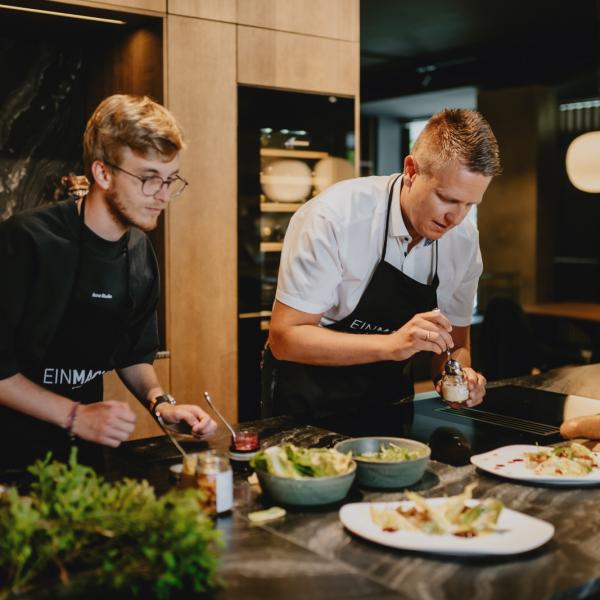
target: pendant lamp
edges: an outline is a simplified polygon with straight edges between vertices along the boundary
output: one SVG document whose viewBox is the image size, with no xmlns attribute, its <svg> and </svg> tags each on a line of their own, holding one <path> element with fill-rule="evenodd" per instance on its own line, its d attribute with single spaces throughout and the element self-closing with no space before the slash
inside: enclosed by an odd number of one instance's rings
<svg viewBox="0 0 600 600">
<path fill-rule="evenodd" d="M 585 192 L 594 193 L 600 193 L 600 131 L 593 131 L 581 135 L 574 139 L 569 146 L 566 155 L 566 168 L 569 179 L 574 187 Z"/>
</svg>

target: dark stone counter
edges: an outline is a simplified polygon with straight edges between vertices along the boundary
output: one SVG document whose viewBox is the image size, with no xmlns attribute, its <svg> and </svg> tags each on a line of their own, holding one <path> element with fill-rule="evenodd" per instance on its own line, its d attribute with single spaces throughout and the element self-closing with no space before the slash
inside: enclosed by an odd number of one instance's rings
<svg viewBox="0 0 600 600">
<path fill-rule="evenodd" d="M 235 507 L 231 514 L 218 518 L 217 524 L 225 539 L 221 572 L 226 585 L 211 596 L 219 600 L 266 598 L 306 599 L 359 598 L 456 599 L 574 599 L 600 597 L 600 517 L 597 509 L 600 493 L 599 488 L 547 487 L 514 483 L 479 471 L 469 464 L 454 466 L 432 459 L 424 478 L 411 489 L 430 497 L 459 493 L 468 482 L 477 481 L 476 497 L 496 497 L 510 508 L 550 522 L 556 527 L 554 538 L 544 546 L 528 553 L 512 556 L 466 558 L 402 551 L 370 543 L 346 531 L 338 518 L 339 505 L 307 509 L 289 508 L 285 518 L 260 526 L 251 525 L 247 518 L 248 513 L 271 505 L 247 479 L 249 471 L 237 470 L 235 478 Z M 163 437 L 129 443 L 108 455 L 108 477 L 126 475 L 148 478 L 160 492 L 171 485 L 168 466 L 178 460 L 176 452 Z M 317 425 L 298 424 L 290 418 L 284 417 L 256 422 L 266 446 L 288 441 L 304 446 L 331 446 L 345 436 Z M 542 389 L 600 397 L 600 364 L 510 382 Z M 465 430 L 460 451 L 467 457 L 484 443 L 498 446 L 523 440 L 524 433 L 484 423 L 471 422 Z M 413 415 L 409 422 L 397 423 L 398 432 L 410 435 L 416 431 L 423 440 L 427 431 L 436 433 L 437 423 L 427 430 L 437 400 L 423 394 L 401 409 L 402 416 Z M 345 502 L 402 499 L 403 491 L 385 492 L 354 487 Z M 207 442 L 187 442 L 188 449 L 200 450 L 208 446 L 225 451 L 229 438 L 220 431 Z M 455 448 L 440 449 L 441 457 L 456 458 Z M 448 430 L 454 431 L 457 423 L 449 422 Z"/>
<path fill-rule="evenodd" d="M 465 558 L 401 551 L 373 544 L 346 532 L 338 518 L 339 505 L 309 509 L 289 508 L 285 518 L 262 526 L 249 525 L 247 513 L 270 505 L 247 480 L 248 472 L 236 472 L 235 507 L 233 514 L 217 519 L 226 543 L 221 571 L 227 587 L 214 593 L 217 599 L 257 598 L 316 599 L 324 598 L 497 599 L 572 599 L 600 597 L 600 520 L 597 509 L 600 493 L 598 488 L 559 488 L 517 484 L 477 471 L 471 464 L 458 467 L 432 460 L 424 478 L 411 488 L 426 496 L 452 495 L 461 491 L 468 482 L 478 481 L 475 497 L 498 497 L 507 507 L 550 522 L 556 527 L 554 538 L 544 546 L 528 553 L 514 556 Z M 133 443 L 117 452 L 120 473 L 144 473 L 160 487 L 168 485 L 167 465 L 177 459 L 163 439 Z M 255 423 L 266 445 L 289 441 L 304 446 L 330 446 L 345 436 L 315 425 L 299 425 L 289 418 L 275 418 Z M 600 397 L 600 364 L 572 369 L 566 369 L 535 378 L 522 378 L 510 382 L 535 388 Z M 383 492 L 355 487 L 345 501 L 394 501 L 402 498 L 403 491 Z M 422 431 L 420 405 L 435 401 L 423 394 L 415 399 L 412 429 Z M 521 439 L 519 433 L 506 430 L 497 435 L 498 445 Z M 229 438 L 219 434 L 209 441 L 211 447 L 225 450 Z M 397 425 L 405 432 L 407 424 Z"/>
</svg>

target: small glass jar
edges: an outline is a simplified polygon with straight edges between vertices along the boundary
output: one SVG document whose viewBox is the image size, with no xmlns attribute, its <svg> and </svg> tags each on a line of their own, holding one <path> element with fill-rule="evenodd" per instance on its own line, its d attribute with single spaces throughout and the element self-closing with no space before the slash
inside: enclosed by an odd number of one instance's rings
<svg viewBox="0 0 600 600">
<path fill-rule="evenodd" d="M 206 451 L 198 454 L 198 460 L 196 470 L 196 487 L 205 493 L 205 497 L 203 507 L 209 514 L 220 514 L 231 510 L 233 506 L 233 473 L 228 459 L 215 451 Z"/>
<path fill-rule="evenodd" d="M 442 378 L 442 396 L 445 401 L 453 403 L 463 403 L 469 398 L 469 392 L 467 384 L 462 375 L 456 374 L 449 374 L 445 373 Z"/>
</svg>

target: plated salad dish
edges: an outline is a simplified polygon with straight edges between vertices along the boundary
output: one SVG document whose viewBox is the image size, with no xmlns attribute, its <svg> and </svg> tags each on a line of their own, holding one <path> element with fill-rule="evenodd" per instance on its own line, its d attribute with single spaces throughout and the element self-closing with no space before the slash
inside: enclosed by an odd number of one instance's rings
<svg viewBox="0 0 600 600">
<path fill-rule="evenodd" d="M 470 497 L 474 486 L 470 485 L 459 495 L 451 497 L 425 498 L 413 493 L 406 493 L 408 500 L 396 502 L 365 502 L 345 504 L 339 511 L 339 517 L 344 527 L 354 534 L 367 540 L 392 548 L 438 554 L 464 556 L 511 555 L 529 551 L 546 543 L 554 535 L 554 527 L 547 522 L 504 507 L 500 501 L 493 498 L 477 500 Z"/>
<path fill-rule="evenodd" d="M 342 475 L 350 472 L 354 466 L 351 454 L 343 454 L 333 449 L 319 448 L 300 448 L 290 443 L 277 446 L 273 446 L 260 451 L 251 459 L 250 463 L 253 468 L 276 476 L 297 479 L 304 479 Z"/>
<path fill-rule="evenodd" d="M 600 455 L 589 450 L 584 445 L 573 442 L 552 447 L 529 445 L 514 445 L 501 447 L 485 453 L 472 456 L 470 460 L 477 467 L 489 473 L 514 480 L 537 484 L 561 486 L 587 486 L 600 485 Z"/>
<path fill-rule="evenodd" d="M 554 447 L 542 447 L 538 450 L 534 452 L 524 452 L 523 456 L 526 461 L 526 467 L 539 474 L 565 476 L 585 476 L 600 468 L 600 462 L 596 454 L 584 446 L 575 442 Z"/>
<path fill-rule="evenodd" d="M 502 502 L 493 498 L 488 498 L 475 504 L 468 503 L 472 497 L 472 491 L 476 484 L 469 484 L 461 494 L 447 498 L 444 502 L 435 504 L 428 502 L 425 498 L 414 492 L 407 492 L 406 496 L 411 504 L 401 504 L 393 508 L 378 508 L 374 507 L 370 509 L 372 521 L 385 532 L 407 531 L 420 532 L 431 535 L 451 535 L 459 537 L 472 537 L 489 534 L 495 530 L 498 519 L 503 508 Z"/>
</svg>

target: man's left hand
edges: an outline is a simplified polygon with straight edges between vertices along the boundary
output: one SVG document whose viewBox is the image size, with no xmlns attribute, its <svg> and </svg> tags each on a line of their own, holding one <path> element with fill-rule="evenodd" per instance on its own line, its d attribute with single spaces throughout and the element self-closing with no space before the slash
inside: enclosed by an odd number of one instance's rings
<svg viewBox="0 0 600 600">
<path fill-rule="evenodd" d="M 167 403 L 163 403 L 156 409 L 166 423 L 175 424 L 184 421 L 190 426 L 193 435 L 199 437 L 205 435 L 214 433 L 217 428 L 216 422 L 204 411 L 199 407 L 195 405 L 172 405 Z"/>
<path fill-rule="evenodd" d="M 471 407 L 477 406 L 482 403 L 486 391 L 485 386 L 487 382 L 484 376 L 470 367 L 463 367 L 464 376 L 469 390 L 469 398 L 464 403 L 448 402 L 446 403 L 453 408 L 459 408 L 464 405 Z M 436 390 L 441 396 L 441 379 L 436 386 Z"/>
</svg>

